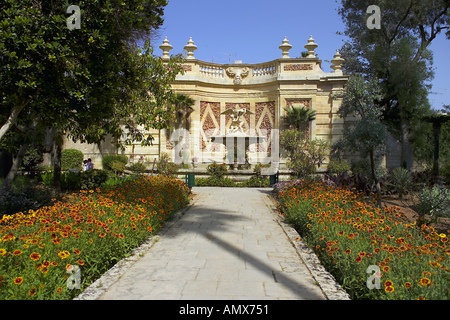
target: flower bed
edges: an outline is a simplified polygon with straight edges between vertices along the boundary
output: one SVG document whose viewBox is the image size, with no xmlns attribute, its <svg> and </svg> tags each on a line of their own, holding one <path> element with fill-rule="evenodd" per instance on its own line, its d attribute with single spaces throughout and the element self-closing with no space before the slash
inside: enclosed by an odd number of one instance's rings
<svg viewBox="0 0 450 320">
<path fill-rule="evenodd" d="M 76 296 L 116 263 L 127 255 L 161 227 L 175 212 L 186 205 L 188 200 L 188 191 L 183 182 L 159 176 L 151 178 L 143 177 L 103 191 L 96 189 L 73 194 L 67 202 L 57 202 L 52 206 L 33 211 L 3 217 L 0 221 L 0 300 L 9 299 L 71 299 Z"/>
<path fill-rule="evenodd" d="M 342 188 L 338 188 L 320 181 L 304 181 L 299 180 L 289 183 L 281 183 L 274 186 L 278 196 L 280 213 L 301 234 L 305 241 L 315 252 L 323 265 L 337 280 L 353 299 L 449 299 L 450 248 L 447 234 L 438 234 L 433 228 L 423 225 L 419 228 L 413 223 L 407 223 L 399 207 L 390 207 L 378 208 L 365 202 L 363 196 Z"/>
</svg>

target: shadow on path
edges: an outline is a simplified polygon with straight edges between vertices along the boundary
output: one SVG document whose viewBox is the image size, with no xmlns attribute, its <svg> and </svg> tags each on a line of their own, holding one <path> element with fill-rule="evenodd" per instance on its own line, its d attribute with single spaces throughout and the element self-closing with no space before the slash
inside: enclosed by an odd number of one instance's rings
<svg viewBox="0 0 450 320">
<path fill-rule="evenodd" d="M 197 189 L 194 195 L 200 198 L 205 196 L 212 198 L 208 204 L 196 202 L 184 215 L 179 222 L 191 221 L 191 224 L 182 227 L 183 230 L 191 231 L 203 236 L 208 241 L 212 241 L 236 257 L 245 261 L 257 269 L 267 274 L 268 276 L 273 278 L 275 282 L 284 284 L 284 288 L 292 292 L 301 299 L 324 299 L 325 297 L 312 290 L 306 285 L 294 277 L 290 277 L 286 271 L 274 270 L 272 266 L 250 252 L 250 249 L 242 249 L 222 237 L 221 234 L 225 233 L 242 232 L 242 227 L 247 223 L 254 226 L 261 221 L 256 220 L 250 216 L 250 212 L 243 212 L 251 201 L 261 202 L 262 207 L 250 209 L 264 220 L 270 220 L 274 228 L 282 228 L 275 222 L 272 214 L 262 198 L 271 193 L 270 189 L 265 190 L 259 189 L 252 190 L 251 194 L 246 193 L 241 193 L 237 190 L 207 190 L 205 193 Z M 214 198 L 223 195 L 227 194 L 225 198 L 232 198 L 236 194 L 236 201 L 226 203 L 226 209 L 219 209 L 222 205 L 215 203 Z M 291 247 L 290 249 L 295 250 L 287 238 L 280 240 L 279 246 L 287 245 Z M 306 267 L 307 276 L 313 278 Z M 297 255 L 300 265 L 302 259 Z M 293 273 L 298 279 L 298 273 Z M 263 247 L 262 243 L 257 245 Z M 249 213 L 248 217 L 245 213 Z"/>
</svg>

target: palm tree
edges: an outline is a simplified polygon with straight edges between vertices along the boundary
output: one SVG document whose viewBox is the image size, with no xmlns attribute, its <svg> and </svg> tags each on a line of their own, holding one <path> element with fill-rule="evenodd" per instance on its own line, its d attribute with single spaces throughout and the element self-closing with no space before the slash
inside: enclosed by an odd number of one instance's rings
<svg viewBox="0 0 450 320">
<path fill-rule="evenodd" d="M 184 94 L 176 93 L 175 102 L 174 104 L 175 108 L 175 119 L 174 128 L 183 128 L 189 131 L 191 125 L 190 116 L 194 110 L 192 106 L 195 104 L 195 100 Z"/>
<path fill-rule="evenodd" d="M 292 105 L 292 106 L 284 108 L 286 115 L 282 117 L 286 124 L 289 128 L 293 128 L 301 131 L 305 131 L 310 122 L 316 119 L 316 114 L 314 110 L 309 110 L 306 106 L 302 105 Z"/>
</svg>

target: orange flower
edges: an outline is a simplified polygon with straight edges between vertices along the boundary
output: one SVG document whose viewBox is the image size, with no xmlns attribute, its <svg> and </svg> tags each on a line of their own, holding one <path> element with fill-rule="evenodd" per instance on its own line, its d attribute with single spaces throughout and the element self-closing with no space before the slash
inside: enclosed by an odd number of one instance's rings
<svg viewBox="0 0 450 320">
<path fill-rule="evenodd" d="M 431 284 L 431 280 L 427 278 L 423 278 L 419 280 L 419 284 L 421 284 L 423 286 L 430 286 Z"/>
<path fill-rule="evenodd" d="M 411 288 L 412 284 L 410 282 L 406 282 L 404 285 L 405 288 L 407 289 Z"/>
<path fill-rule="evenodd" d="M 386 288 L 385 286 L 385 291 L 390 293 L 393 292 L 394 292 L 394 287 L 392 286 L 387 286 Z"/>
<path fill-rule="evenodd" d="M 20 250 L 14 250 L 13 254 L 16 256 L 21 254 L 23 252 Z"/>
<path fill-rule="evenodd" d="M 21 284 L 23 282 L 23 278 L 21 277 L 17 277 L 14 279 L 14 283 L 17 285 Z"/>
<path fill-rule="evenodd" d="M 29 296 L 34 296 L 36 293 L 36 289 L 35 288 L 31 288 L 28 293 Z"/>
<path fill-rule="evenodd" d="M 392 281 L 387 280 L 385 283 L 385 287 L 392 286 L 393 286 L 393 285 Z"/>
<path fill-rule="evenodd" d="M 358 257 L 354 260 L 358 263 L 362 261 L 362 257 L 358 255 Z"/>
<path fill-rule="evenodd" d="M 33 252 L 30 256 L 31 259 L 35 261 L 39 260 L 41 256 L 39 253 L 37 253 Z"/>
</svg>

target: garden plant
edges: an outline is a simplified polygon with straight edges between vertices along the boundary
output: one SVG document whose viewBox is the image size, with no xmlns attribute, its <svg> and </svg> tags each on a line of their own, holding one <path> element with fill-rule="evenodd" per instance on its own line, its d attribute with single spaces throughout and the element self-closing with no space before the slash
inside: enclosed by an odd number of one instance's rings
<svg viewBox="0 0 450 320">
<path fill-rule="evenodd" d="M 105 189 L 84 190 L 70 195 L 70 199 L 63 199 L 50 206 L 45 206 L 39 209 L 4 216 L 0 221 L 0 300 L 15 299 L 71 299 L 75 297 L 121 259 L 129 255 L 131 251 L 157 231 L 178 210 L 186 205 L 188 200 L 188 190 L 181 181 L 162 176 L 150 177 L 143 176 Z M 78 271 L 78 278 L 74 276 L 74 271 Z"/>
<path fill-rule="evenodd" d="M 299 180 L 277 183 L 275 187 L 279 204 L 279 212 L 299 233 L 303 239 L 316 254 L 325 268 L 331 273 L 353 299 L 367 299 L 376 300 L 391 299 L 398 300 L 421 299 L 449 299 L 450 246 L 448 244 L 449 237 L 448 232 L 439 232 L 423 223 L 420 227 L 415 223 L 407 220 L 400 207 L 394 206 L 380 208 L 365 201 L 364 194 L 354 192 L 344 187 L 338 187 L 331 181 L 325 180 Z M 379 288 L 369 289 L 368 280 L 373 284 L 379 283 Z M 380 272 L 366 273 L 370 265 Z"/>
</svg>

